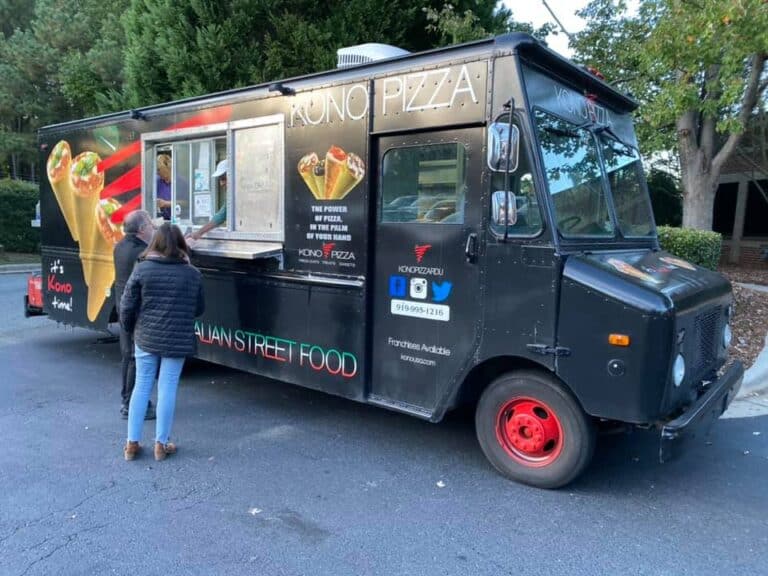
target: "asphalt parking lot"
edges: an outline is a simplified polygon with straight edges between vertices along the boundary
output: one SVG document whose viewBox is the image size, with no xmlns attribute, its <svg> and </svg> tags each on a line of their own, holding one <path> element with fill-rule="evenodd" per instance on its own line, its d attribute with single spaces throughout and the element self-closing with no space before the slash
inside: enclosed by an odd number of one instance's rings
<svg viewBox="0 0 768 576">
<path fill-rule="evenodd" d="M 119 346 L 99 343 L 95 333 L 61 327 L 44 318 L 21 318 L 22 276 L 0 277 L 0 308 L 5 316 L 0 332 L 0 433 L 4 440 L 0 458 L 0 575 L 94 574 L 161 574 L 165 576 L 228 574 L 342 575 L 449 574 L 627 574 L 640 575 L 765 574 L 768 563 L 768 489 L 768 416 L 718 421 L 708 439 L 693 439 L 677 462 L 658 464 L 655 437 L 641 433 L 602 437 L 592 467 L 579 481 L 561 491 L 543 491 L 511 483 L 495 473 L 478 450 L 470 414 L 455 414 L 439 425 L 200 362 L 189 362 L 182 378 L 173 437 L 180 453 L 158 464 L 148 454 L 130 464 L 121 458 L 126 424 L 119 416 Z M 153 423 L 146 423 L 145 444 L 152 438 Z"/>
</svg>

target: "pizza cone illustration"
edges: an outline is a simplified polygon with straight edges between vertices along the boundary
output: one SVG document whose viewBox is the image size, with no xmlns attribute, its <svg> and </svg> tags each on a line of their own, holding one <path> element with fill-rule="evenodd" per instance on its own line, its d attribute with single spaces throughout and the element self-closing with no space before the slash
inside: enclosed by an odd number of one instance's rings
<svg viewBox="0 0 768 576">
<path fill-rule="evenodd" d="M 363 178 L 365 174 L 365 166 L 361 158 L 354 154 L 348 154 L 338 146 L 331 146 L 326 155 L 325 170 L 326 168 L 324 199 L 329 200 L 336 200 L 343 199 Z"/>
<path fill-rule="evenodd" d="M 315 198 L 319 200 L 323 199 L 325 180 L 325 172 L 323 162 L 320 161 L 316 153 L 313 152 L 301 158 L 298 165 L 298 170 L 303 179 Z"/>
<path fill-rule="evenodd" d="M 81 256 L 86 284 L 88 288 L 87 301 L 87 316 L 90 321 L 95 321 L 105 301 L 108 297 L 115 279 L 115 273 L 113 257 L 113 243 L 103 236 L 102 229 L 93 218 L 93 223 L 86 236 L 81 236 Z M 89 245 L 89 251 L 85 254 L 82 249 L 83 244 Z"/>
<path fill-rule="evenodd" d="M 125 237 L 122 224 L 115 224 L 111 219 L 112 214 L 120 208 L 121 204 L 113 198 L 99 200 L 96 209 L 96 222 L 104 238 L 112 245 L 116 244 Z"/>
<path fill-rule="evenodd" d="M 660 257 L 659 260 L 668 264 L 679 267 L 684 268 L 688 270 L 694 271 L 697 269 L 693 265 L 685 260 L 675 257 L 668 256 L 664 257 Z"/>
<path fill-rule="evenodd" d="M 641 280 L 653 283 L 659 283 L 659 280 L 644 272 L 636 268 L 630 264 L 621 260 L 614 258 L 610 258 L 606 261 L 617 270 L 623 273 Z"/>
<path fill-rule="evenodd" d="M 70 170 L 72 161 L 71 150 L 68 142 L 61 140 L 55 145 L 48 158 L 46 166 L 48 178 L 72 238 L 78 242 L 78 233 L 74 205 L 73 191 L 70 182 Z"/>
<path fill-rule="evenodd" d="M 74 158 L 70 171 L 70 183 L 74 193 L 74 201 L 75 217 L 80 248 L 80 256 L 85 282 L 89 289 L 89 319 L 90 317 L 90 301 L 93 288 L 93 269 L 99 255 L 111 252 L 109 245 L 102 235 L 97 214 L 99 199 L 99 194 L 104 184 L 104 175 L 96 170 L 101 158 L 95 152 L 83 152 Z"/>
</svg>

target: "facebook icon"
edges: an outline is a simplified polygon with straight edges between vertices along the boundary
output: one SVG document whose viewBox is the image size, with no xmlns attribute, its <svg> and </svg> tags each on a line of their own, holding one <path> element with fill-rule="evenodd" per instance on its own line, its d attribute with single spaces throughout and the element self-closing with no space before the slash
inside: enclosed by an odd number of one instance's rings
<svg viewBox="0 0 768 576">
<path fill-rule="evenodd" d="M 389 281 L 389 291 L 390 297 L 395 297 L 397 298 L 406 297 L 407 291 L 407 281 L 406 277 L 397 275 L 391 275 Z"/>
</svg>

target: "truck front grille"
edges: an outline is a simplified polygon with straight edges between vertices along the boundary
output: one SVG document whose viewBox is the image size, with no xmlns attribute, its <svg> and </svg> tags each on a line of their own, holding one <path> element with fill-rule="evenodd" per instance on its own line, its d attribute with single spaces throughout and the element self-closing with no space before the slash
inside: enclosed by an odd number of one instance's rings
<svg viewBox="0 0 768 576">
<path fill-rule="evenodd" d="M 715 368 L 718 353 L 719 341 L 718 335 L 719 321 L 722 315 L 722 308 L 718 306 L 701 313 L 696 316 L 694 323 L 694 337 L 696 341 L 692 373 L 697 378 L 705 376 L 707 372 Z"/>
</svg>

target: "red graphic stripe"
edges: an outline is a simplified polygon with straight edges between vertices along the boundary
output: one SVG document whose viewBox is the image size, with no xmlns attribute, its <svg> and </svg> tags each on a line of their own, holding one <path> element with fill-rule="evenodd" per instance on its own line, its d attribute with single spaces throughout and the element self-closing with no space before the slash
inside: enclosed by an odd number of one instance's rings
<svg viewBox="0 0 768 576">
<path fill-rule="evenodd" d="M 209 124 L 213 124 L 228 121 L 231 115 L 232 109 L 232 105 L 228 105 L 217 108 L 211 110 L 207 110 L 188 119 L 170 126 L 164 130 L 171 130 L 194 127 Z M 99 172 L 103 172 L 111 168 L 141 151 L 141 142 L 137 141 L 119 150 L 109 157 L 98 164 L 97 169 Z"/>
<path fill-rule="evenodd" d="M 113 223 L 118 224 L 122 223 L 127 214 L 141 207 L 141 195 L 138 194 L 125 203 L 111 215 L 110 219 Z"/>
<path fill-rule="evenodd" d="M 137 165 L 105 187 L 100 194 L 101 199 L 110 198 L 137 189 L 141 187 L 141 166 Z M 167 130 L 187 128 L 224 122 L 230 119 L 232 111 L 232 106 L 228 105 L 211 110 L 207 110 L 188 119 L 170 126 Z M 97 170 L 103 172 L 119 164 L 125 160 L 141 152 L 141 141 L 136 141 L 115 153 L 98 164 Z M 122 223 L 127 214 L 141 207 L 141 195 L 137 194 L 111 215 L 110 220 L 116 224 Z"/>
<path fill-rule="evenodd" d="M 97 170 L 100 172 L 104 172 L 109 169 L 141 151 L 141 141 L 137 141 L 119 150 L 107 158 L 101 161 L 97 166 Z"/>
<path fill-rule="evenodd" d="M 141 166 L 138 165 L 133 168 L 113 181 L 102 190 L 100 194 L 100 198 L 110 198 L 141 187 Z"/>
</svg>

